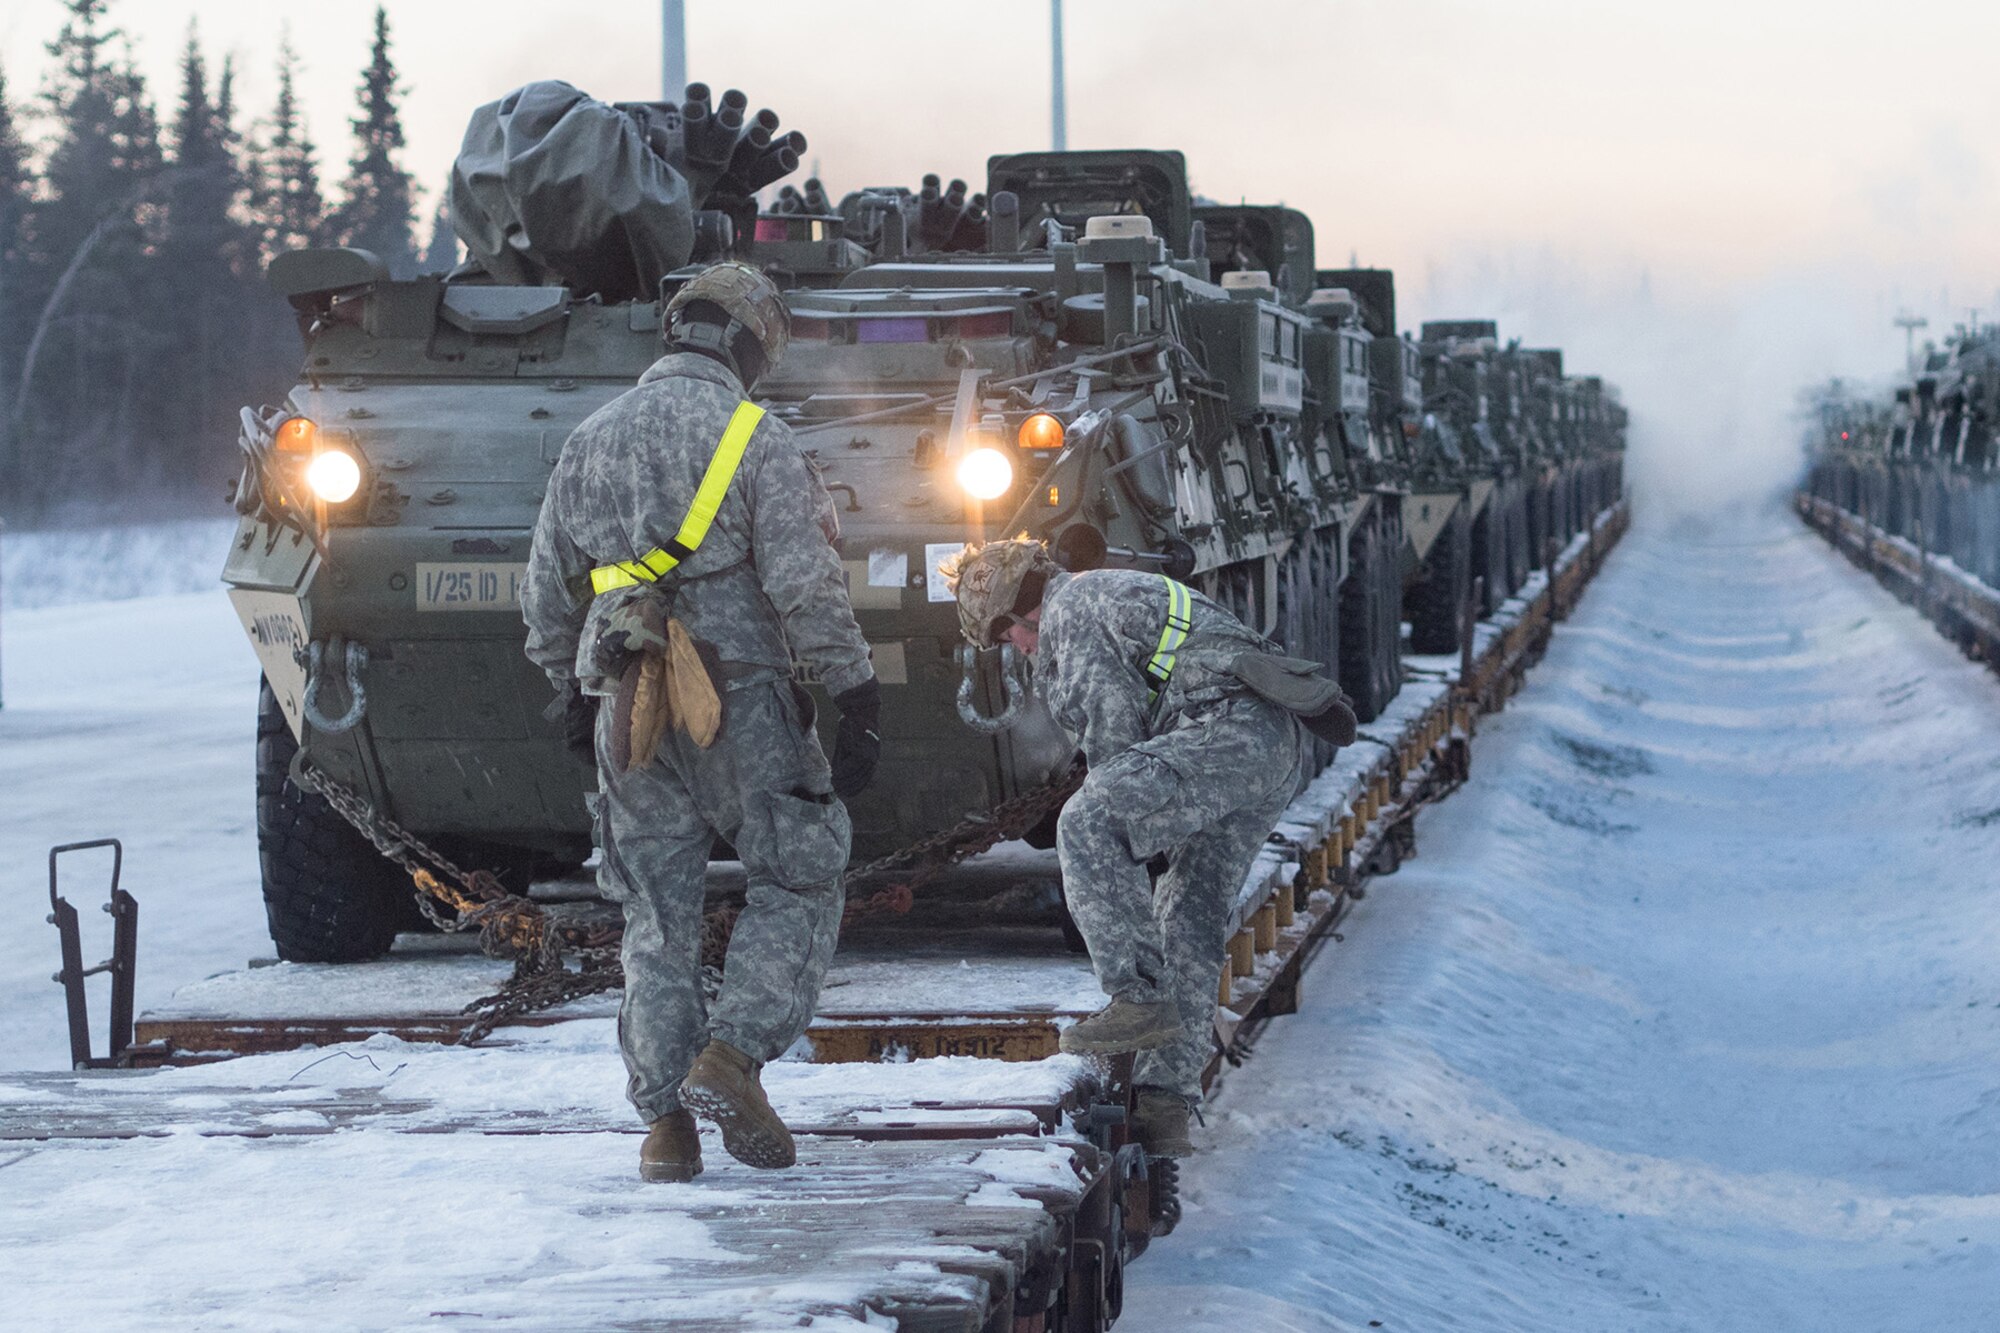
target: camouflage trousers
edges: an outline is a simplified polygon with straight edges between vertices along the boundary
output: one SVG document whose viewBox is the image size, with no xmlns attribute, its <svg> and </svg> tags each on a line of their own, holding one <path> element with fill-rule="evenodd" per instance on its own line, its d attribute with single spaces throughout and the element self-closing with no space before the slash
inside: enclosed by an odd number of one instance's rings
<svg viewBox="0 0 2000 1333">
<path fill-rule="evenodd" d="M 1134 1082 L 1199 1097 L 1201 1076 L 1211 1054 L 1211 1034 L 1228 929 L 1235 900 L 1257 852 L 1296 792 L 1301 770 L 1300 727 L 1291 714 L 1261 699 L 1228 700 L 1092 770 L 1059 817 L 1058 835 L 1065 894 L 1105 993 L 1137 1002 L 1173 1001 L 1180 1011 L 1181 1033 L 1167 1045 L 1139 1054 Z M 1164 853 L 1167 869 L 1154 881 L 1147 864 Z"/>
<path fill-rule="evenodd" d="M 678 1087 L 702 1046 L 711 1038 L 726 1042 L 761 1062 L 775 1058 L 799 1039 L 812 1015 L 838 936 L 851 831 L 847 812 L 831 791 L 830 768 L 812 728 L 810 698 L 787 677 L 738 685 L 724 693 L 722 729 L 711 748 L 702 751 L 678 731 L 670 732 L 653 762 L 632 773 L 616 772 L 608 761 L 612 709 L 601 709 L 596 740 L 601 775 L 599 889 L 624 906 L 622 954 L 625 982 L 618 1027 L 631 1101 L 648 1122 L 679 1106 Z M 731 937 L 720 992 L 711 1008 L 705 999 L 700 960 L 706 869 L 717 835 L 732 843 L 746 871 L 746 900 Z"/>
</svg>

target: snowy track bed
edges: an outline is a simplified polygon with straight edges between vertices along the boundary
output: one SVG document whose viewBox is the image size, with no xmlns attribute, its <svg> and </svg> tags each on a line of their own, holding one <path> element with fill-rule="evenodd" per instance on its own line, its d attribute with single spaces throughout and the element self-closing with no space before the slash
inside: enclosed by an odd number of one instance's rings
<svg viewBox="0 0 2000 1333">
<path fill-rule="evenodd" d="M 1123 1329 L 1586 1331 L 1990 1331 L 2000 1310 L 2000 922 L 1991 870 L 2000 848 L 2000 687 L 1783 512 L 1731 523 L 1633 534 L 1505 713 L 1482 724 L 1473 779 L 1447 804 L 1417 817 L 1420 856 L 1354 906 L 1328 976 L 1220 1088 L 1181 1184 L 1186 1216 L 1171 1241 L 1174 1263 L 1134 1268 Z"/>
<path fill-rule="evenodd" d="M 31 1325 L 285 1328 L 445 1326 L 746 1328 L 899 1326 L 1022 1333 L 1102 1327 L 1119 1309 L 1125 1269 L 1172 1210 L 1172 1174 L 1126 1144 L 1120 1067 L 1053 1055 L 1061 1027 L 1102 1002 L 1087 966 L 1044 932 L 884 930 L 844 943 L 812 1030 L 765 1078 L 775 1105 L 800 1134 L 800 1167 L 784 1174 L 747 1171 L 705 1139 L 708 1172 L 692 1186 L 640 1185 L 633 1172 L 639 1128 L 624 1103 L 609 999 L 584 1000 L 473 1048 L 453 1047 L 461 1006 L 493 988 L 506 967 L 445 949 L 349 968 L 260 967 L 148 991 L 148 962 L 162 946 L 244 913 L 187 891 L 229 875 L 226 860 L 193 860 L 202 830 L 157 827 L 151 812 L 188 810 L 197 792 L 171 791 L 176 755 L 155 751 L 156 711 L 180 703 L 180 760 L 218 764 L 216 688 L 201 689 L 200 665 L 174 662 L 117 710 L 92 710 L 59 671 L 44 669 L 24 709 L 0 714 L 0 734 L 65 736 L 86 763 L 137 749 L 163 780 L 126 812 L 141 824 L 126 883 L 143 901 L 140 1040 L 181 1066 L 144 1072 L 0 1074 L 0 1247 L 21 1260 L 15 1307 Z M 1241 1052 L 1267 1019 L 1297 1006 L 1304 967 L 1378 875 L 1412 854 L 1416 813 L 1464 778 L 1476 719 L 1506 700 L 1624 526 L 1617 510 L 1483 625 L 1464 687 L 1455 662 L 1421 662 L 1398 699 L 1292 806 L 1241 889 L 1217 1013 L 1219 1045 Z M 19 778 L 43 774 L 37 833 L 95 834 L 51 817 L 82 799 L 77 769 L 43 745 L 7 766 Z M 49 1017 L 48 1052 L 61 1051 L 47 971 L 45 927 L 9 954 L 8 984 Z M 41 646 L 93 639 L 88 607 L 38 612 Z M 163 625 L 212 608 L 161 598 L 125 612 Z M 79 1292 L 75 1275 L 116 1253 L 118 1277 Z M 178 858 L 196 872 L 190 885 L 154 877 Z M 35 865 L 17 827 L 5 849 L 15 865 Z M 241 824 L 214 841 L 244 852 Z"/>
</svg>

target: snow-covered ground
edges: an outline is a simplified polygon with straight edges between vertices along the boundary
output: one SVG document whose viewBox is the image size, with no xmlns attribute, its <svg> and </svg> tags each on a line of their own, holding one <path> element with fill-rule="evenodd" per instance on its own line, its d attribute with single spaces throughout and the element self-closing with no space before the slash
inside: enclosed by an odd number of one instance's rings
<svg viewBox="0 0 2000 1333">
<path fill-rule="evenodd" d="M 219 584 L 204 592 L 4 612 L 5 707 L 0 709 L 0 1010 L 0 1068 L 63 1068 L 68 1058 L 60 989 L 49 981 L 56 967 L 56 932 L 47 924 L 48 848 L 54 844 L 115 835 L 125 840 L 125 885 L 140 901 L 137 984 L 140 1008 L 159 1003 L 185 983 L 271 952 L 257 886 L 252 764 L 258 669 L 244 633 Z M 91 853 L 64 860 L 65 894 L 81 911 L 87 963 L 106 956 L 110 921 L 96 907 L 104 898 L 109 854 Z M 93 994 L 102 1052 L 104 994 Z M 226 535 L 205 562 L 214 577 Z"/>
<path fill-rule="evenodd" d="M 1632 534 L 1516 700 L 1481 730 L 1471 785 L 1418 820 L 1420 858 L 1374 888 L 1307 979 L 1303 1012 L 1274 1024 L 1213 1101 L 1186 1179 L 1187 1217 L 1178 1233 L 1132 1270 L 1123 1330 L 1990 1330 L 2000 1325 L 2000 784 L 2000 685 L 1785 514 L 1730 526 Z"/>
<path fill-rule="evenodd" d="M 2000 1211 L 2000 909 L 1990 903 L 2000 836 L 2000 686 L 1785 514 L 1734 525 L 1632 533 L 1508 711 L 1483 727 L 1471 786 L 1419 819 L 1420 858 L 1374 888 L 1307 976 L 1303 1012 L 1274 1023 L 1211 1104 L 1186 1181 L 1187 1221 L 1131 1270 L 1124 1329 L 1990 1330 L 2000 1309 Z M 229 1111 L 305 1126 L 334 1093 L 415 1099 L 445 1118 L 523 1109 L 578 1115 L 587 1132 L 533 1137 L 357 1131 L 276 1141 L 194 1136 L 0 1153 L 0 1251 L 10 1254 L 10 1317 L 81 1327 L 385 1327 L 512 1319 L 539 1327 L 616 1310 L 633 1289 L 720 1257 L 716 1218 L 756 1206 L 758 1183 L 719 1160 L 695 1187 L 640 1187 L 630 1176 L 609 1022 L 523 1033 L 515 1047 L 469 1052 L 376 1042 L 166 1074 L 187 1090 L 163 1103 L 195 1124 L 213 1108 L 202 1081 L 259 1088 Z M 0 1068 L 59 1068 L 66 1060 L 43 859 L 50 842 L 111 833 L 127 838 L 129 885 L 141 899 L 140 1004 L 268 950 L 257 895 L 248 767 L 256 667 L 220 591 L 5 612 L 7 698 L 0 731 Z M 852 1099 L 839 1071 L 792 1065 L 772 1077 L 788 1113 Z M 999 1192 L 1055 1167 L 1034 1152 L 950 1168 Z M 969 1060 L 937 1073 L 950 1085 L 985 1090 L 1027 1074 Z M 71 890 L 101 956 L 100 886 L 81 876 Z M 923 1069 L 880 1073 L 888 1100 Z M 466 1218 L 483 1241 L 475 1254 L 457 1240 Z M 778 1319 L 797 1293 L 769 1292 Z"/>
</svg>

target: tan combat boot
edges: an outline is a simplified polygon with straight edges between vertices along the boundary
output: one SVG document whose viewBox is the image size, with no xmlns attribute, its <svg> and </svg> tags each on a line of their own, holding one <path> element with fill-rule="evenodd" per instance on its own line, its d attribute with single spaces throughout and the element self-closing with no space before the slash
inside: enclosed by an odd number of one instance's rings
<svg viewBox="0 0 2000 1333">
<path fill-rule="evenodd" d="M 678 1108 L 651 1122 L 641 1151 L 640 1174 L 643 1180 L 650 1182 L 688 1182 L 703 1171 L 697 1125 L 690 1111 Z"/>
<path fill-rule="evenodd" d="M 1061 1032 L 1058 1049 L 1070 1054 L 1113 1054 L 1157 1048 L 1173 1039 L 1180 1031 L 1178 1009 L 1171 1001 L 1139 1002 L 1116 997 L 1109 1005 Z"/>
<path fill-rule="evenodd" d="M 685 1106 L 719 1126 L 725 1148 L 734 1159 L 754 1167 L 772 1169 L 792 1166 L 797 1158 L 792 1134 L 770 1104 L 760 1084 L 758 1063 L 736 1048 L 722 1041 L 710 1041 L 694 1062 L 678 1093 Z"/>
<path fill-rule="evenodd" d="M 1132 1136 L 1150 1156 L 1180 1158 L 1191 1156 L 1193 1152 L 1189 1131 L 1190 1107 L 1186 1097 L 1165 1088 L 1142 1086 L 1136 1090 L 1135 1104 L 1130 1123 Z"/>
</svg>

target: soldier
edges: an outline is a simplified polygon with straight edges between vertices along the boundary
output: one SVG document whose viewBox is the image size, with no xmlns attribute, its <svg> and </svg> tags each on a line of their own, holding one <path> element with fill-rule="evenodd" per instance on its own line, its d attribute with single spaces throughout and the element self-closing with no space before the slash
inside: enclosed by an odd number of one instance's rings
<svg viewBox="0 0 2000 1333">
<path fill-rule="evenodd" d="M 746 400 L 747 390 L 785 351 L 790 317 L 776 287 L 750 266 L 730 261 L 703 271 L 666 306 L 666 352 L 630 390 L 586 419 L 571 435 L 553 472 L 535 532 L 522 599 L 529 655 L 551 678 L 571 744 L 599 769 L 600 889 L 623 904 L 625 991 L 618 1024 L 632 1102 L 650 1126 L 640 1159 L 645 1180 L 691 1180 L 702 1168 L 693 1110 L 718 1123 L 729 1154 L 755 1167 L 787 1167 L 796 1159 L 791 1134 L 765 1098 L 758 1071 L 797 1040 L 811 1017 L 841 919 L 851 827 L 843 802 L 868 784 L 879 757 L 880 690 L 845 587 L 832 500 L 786 426 Z M 706 863 L 718 835 L 731 843 L 744 864 L 748 884 L 713 1007 L 705 1005 L 700 960 Z M 815 669 L 841 711 L 831 767 L 815 734 L 812 699 L 792 678 L 795 658 Z"/>
<path fill-rule="evenodd" d="M 1110 1004 L 1063 1032 L 1061 1049 L 1081 1053 L 1143 1052 L 1135 1068 L 1135 1137 L 1153 1155 L 1188 1155 L 1188 1109 L 1200 1096 L 1231 909 L 1255 855 L 1299 787 L 1304 759 L 1299 723 L 1337 745 L 1353 741 L 1355 720 L 1336 684 L 1317 674 L 1317 663 L 1275 656 L 1272 645 L 1204 596 L 1163 575 L 1121 570 L 1064 573 L 1039 542 L 1024 538 L 966 549 L 942 570 L 954 586 L 962 632 L 977 647 L 1006 642 L 1034 657 L 1036 690 L 1089 764 L 1088 776 L 1059 816 L 1058 840 L 1066 897 Z"/>
</svg>

